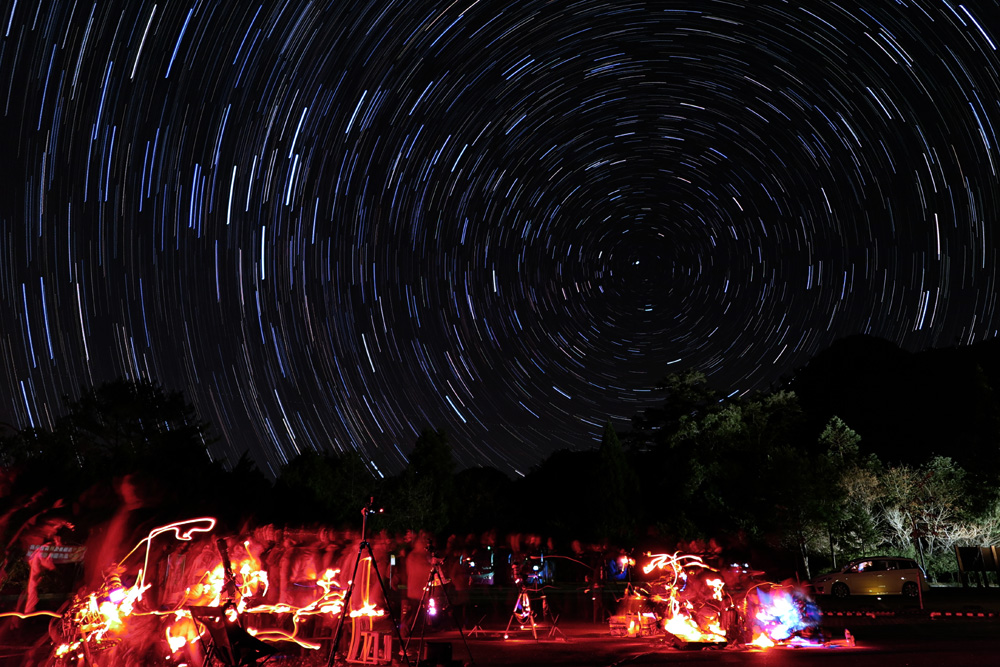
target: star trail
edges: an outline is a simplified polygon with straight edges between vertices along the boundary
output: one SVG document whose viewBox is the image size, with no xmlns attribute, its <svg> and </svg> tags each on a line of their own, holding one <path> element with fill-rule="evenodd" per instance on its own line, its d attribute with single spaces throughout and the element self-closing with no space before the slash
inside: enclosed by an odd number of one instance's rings
<svg viewBox="0 0 1000 667">
<path fill-rule="evenodd" d="M 558 449 L 594 447 L 608 418 L 621 425 L 658 399 L 652 387 L 670 372 L 699 369 L 727 394 L 767 388 L 842 336 L 867 332 L 913 350 L 990 340 L 999 329 L 996 214 L 1000 207 L 1000 5 L 993 0 L 963 4 L 949 0 L 574 2 L 459 0 L 452 2 L 28 2 L 0 3 L 0 300 L 0 419 L 13 427 L 51 427 L 69 395 L 117 377 L 149 379 L 185 393 L 220 437 L 212 455 L 235 461 L 245 449 L 271 474 L 302 451 L 357 452 L 380 474 L 396 473 L 423 427 L 445 428 L 460 465 L 491 465 L 516 475 Z"/>
</svg>

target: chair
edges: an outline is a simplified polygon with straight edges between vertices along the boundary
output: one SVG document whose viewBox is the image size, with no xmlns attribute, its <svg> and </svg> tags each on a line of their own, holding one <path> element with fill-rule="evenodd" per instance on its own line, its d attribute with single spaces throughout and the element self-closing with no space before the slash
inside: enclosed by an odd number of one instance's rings
<svg viewBox="0 0 1000 667">
<path fill-rule="evenodd" d="M 254 637 L 236 623 L 228 620 L 223 607 L 201 606 L 188 606 L 188 610 L 194 620 L 205 628 L 209 636 L 208 646 L 204 646 L 206 657 L 203 667 L 209 667 L 214 664 L 222 665 L 226 667 L 249 667 L 264 663 L 278 652 L 275 648 Z"/>
</svg>

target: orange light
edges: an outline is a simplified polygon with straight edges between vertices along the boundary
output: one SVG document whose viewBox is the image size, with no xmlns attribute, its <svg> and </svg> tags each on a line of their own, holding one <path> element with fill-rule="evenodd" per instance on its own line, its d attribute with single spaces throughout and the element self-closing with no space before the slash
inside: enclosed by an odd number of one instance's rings
<svg viewBox="0 0 1000 667">
<path fill-rule="evenodd" d="M 90 650 L 106 650 L 129 638 L 130 620 L 137 617 L 163 617 L 157 633 L 169 652 L 165 659 L 169 664 L 184 665 L 200 662 L 198 640 L 203 628 L 195 622 L 187 608 L 191 606 L 219 606 L 225 601 L 228 622 L 237 623 L 251 614 L 279 613 L 291 615 L 292 631 L 246 628 L 247 632 L 267 641 L 293 642 L 306 649 L 319 650 L 320 644 L 297 637 L 302 622 L 313 615 L 334 616 L 343 612 L 345 589 L 336 580 L 338 570 L 327 570 L 314 580 L 319 592 L 316 599 L 303 606 L 297 606 L 282 600 L 269 605 L 254 604 L 268 592 L 268 578 L 259 559 L 252 554 L 249 541 L 243 542 L 240 558 L 233 558 L 230 564 L 237 588 L 226 591 L 226 569 L 220 564 L 204 571 L 188 584 L 176 608 L 169 611 L 141 611 L 139 603 L 151 585 L 144 582 L 149 563 L 152 540 L 166 533 L 181 541 L 191 541 L 197 535 L 211 532 L 217 524 L 214 518 L 203 517 L 174 523 L 154 529 L 123 558 L 123 563 L 145 545 L 145 555 L 134 586 L 123 586 L 116 567 L 99 590 L 77 596 L 63 615 L 47 612 L 28 615 L 14 614 L 22 617 L 45 615 L 69 620 L 76 635 L 53 649 L 53 655 L 58 658 L 71 659 Z M 370 581 L 370 560 L 360 572 L 358 590 L 361 607 L 351 612 L 352 623 L 382 617 L 387 612 L 368 600 Z M 143 627 L 142 632 L 149 632 L 148 624 L 131 628 Z"/>
</svg>

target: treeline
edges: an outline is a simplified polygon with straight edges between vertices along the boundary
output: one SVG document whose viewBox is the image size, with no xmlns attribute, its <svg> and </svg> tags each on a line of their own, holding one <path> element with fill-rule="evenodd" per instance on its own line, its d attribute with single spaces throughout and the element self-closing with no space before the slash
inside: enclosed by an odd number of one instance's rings
<svg viewBox="0 0 1000 667">
<path fill-rule="evenodd" d="M 934 453 L 922 458 L 902 446 L 876 452 L 866 447 L 862 436 L 837 415 L 819 427 L 796 392 L 783 390 L 719 402 L 706 390 L 703 376 L 693 373 L 669 378 L 667 385 L 671 398 L 664 409 L 649 411 L 638 418 L 631 460 L 639 474 L 644 506 L 652 503 L 656 494 L 646 492 L 665 470 L 671 483 L 661 490 L 662 502 L 679 511 L 646 516 L 644 526 L 666 522 L 665 531 L 691 535 L 713 530 L 724 536 L 738 536 L 773 553 L 796 554 L 798 571 L 807 577 L 849 558 L 879 554 L 912 556 L 924 563 L 932 575 L 942 577 L 956 571 L 954 547 L 1000 544 L 1000 509 L 996 458 L 984 450 L 969 460 L 973 467 L 967 468 L 956 458 Z"/>
<path fill-rule="evenodd" d="M 660 403 L 635 416 L 631 429 L 618 433 L 608 422 L 599 448 L 558 451 L 517 480 L 491 468 L 456 469 L 447 432 L 428 427 L 415 442 L 406 468 L 394 477 L 376 478 L 356 454 L 303 454 L 283 468 L 275 481 L 264 476 L 247 457 L 227 465 L 209 458 L 210 431 L 182 396 L 150 384 L 119 381 L 98 387 L 71 404 L 54 429 L 11 432 L 0 439 L 0 468 L 3 472 L 2 521 L 12 523 L 29 498 L 40 506 L 60 498 L 96 524 L 114 508 L 107 503 L 114 480 L 129 474 L 140 481 L 145 504 L 165 521 L 211 514 L 235 530 L 246 523 L 359 527 L 362 508 L 373 495 L 382 509 L 378 527 L 394 532 L 423 528 L 436 534 L 533 533 L 564 547 L 572 541 L 637 550 L 670 550 L 689 541 L 715 539 L 732 558 L 748 560 L 774 574 L 810 576 L 850 557 L 880 553 L 914 556 L 938 576 L 955 570 L 953 546 L 1000 544 L 1000 406 L 991 387 L 1000 364 L 964 349 L 908 355 L 883 341 L 860 337 L 836 345 L 773 391 L 724 398 L 697 371 L 665 378 Z"/>
</svg>

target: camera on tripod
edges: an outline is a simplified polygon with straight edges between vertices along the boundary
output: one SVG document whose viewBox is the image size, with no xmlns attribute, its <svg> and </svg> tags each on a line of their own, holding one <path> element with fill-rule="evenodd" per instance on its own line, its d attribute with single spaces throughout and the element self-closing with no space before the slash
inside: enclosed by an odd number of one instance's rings
<svg viewBox="0 0 1000 667">
<path fill-rule="evenodd" d="M 384 512 L 384 508 L 374 508 L 374 497 L 370 497 L 368 504 L 363 507 L 361 511 L 363 516 L 366 517 L 372 514 L 380 514 Z"/>
</svg>

